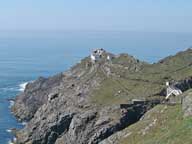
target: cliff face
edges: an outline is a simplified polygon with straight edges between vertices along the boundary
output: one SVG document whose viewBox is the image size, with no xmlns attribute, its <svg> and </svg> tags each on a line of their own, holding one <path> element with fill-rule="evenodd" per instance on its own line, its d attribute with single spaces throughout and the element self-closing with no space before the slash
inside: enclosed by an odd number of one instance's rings
<svg viewBox="0 0 192 144">
<path fill-rule="evenodd" d="M 151 65 L 140 61 L 128 55 L 124 54 L 118 56 L 114 56 L 110 61 L 105 58 L 110 54 L 105 51 L 102 56 L 100 61 L 93 63 L 89 57 L 85 58 L 78 64 L 73 67 L 68 71 L 49 78 L 40 78 L 37 80 L 28 84 L 24 92 L 16 97 L 15 104 L 12 108 L 12 111 L 19 120 L 28 122 L 24 129 L 18 131 L 16 135 L 18 143 L 37 144 L 51 144 L 55 143 L 60 144 L 95 144 L 100 142 L 120 130 L 135 122 L 148 110 L 153 107 L 153 101 L 155 100 L 159 101 L 163 98 L 158 95 L 164 87 L 164 82 L 170 79 L 181 80 L 191 75 L 191 66 L 189 66 L 192 61 L 191 59 L 186 59 L 191 61 L 181 65 L 178 64 L 170 69 L 169 64 L 171 65 L 172 59 L 176 59 L 179 61 L 184 61 L 180 56 L 192 56 L 192 50 L 189 50 L 175 57 L 166 59 L 162 62 Z M 135 98 L 150 101 L 139 111 L 134 107 L 127 109 L 121 108 L 122 104 L 126 104 Z M 177 77 L 175 76 L 180 73 L 180 67 L 182 67 L 183 76 Z M 173 71 L 177 71 L 173 74 L 169 75 L 168 71 Z"/>
<path fill-rule="evenodd" d="M 19 97 L 16 97 L 16 102 L 13 108 L 11 109 L 13 110 L 15 115 L 18 119 L 22 121 L 26 121 L 30 120 L 38 109 L 40 107 L 48 101 L 48 96 L 51 91 L 55 91 L 53 89 L 57 87 L 61 83 L 62 79 L 62 74 L 59 74 L 53 77 L 47 78 L 40 77 L 38 80 L 28 83 L 25 90 Z"/>
<path fill-rule="evenodd" d="M 183 100 L 182 104 L 180 103 L 173 105 L 159 105 L 150 110 L 146 113 L 144 115 L 138 122 L 128 127 L 121 131 L 114 134 L 103 141 L 102 140 L 101 144 L 128 144 L 126 143 L 133 144 L 145 144 L 154 143 L 165 144 L 170 143 L 179 144 L 183 143 L 186 144 L 190 144 L 192 139 L 191 140 L 192 129 L 191 124 L 192 126 L 192 90 L 191 90 L 184 92 L 182 96 Z"/>
</svg>

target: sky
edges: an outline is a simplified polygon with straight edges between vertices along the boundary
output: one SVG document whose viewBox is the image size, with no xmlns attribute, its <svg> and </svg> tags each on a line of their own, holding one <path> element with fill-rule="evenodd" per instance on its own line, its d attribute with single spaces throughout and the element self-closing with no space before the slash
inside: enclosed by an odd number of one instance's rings
<svg viewBox="0 0 192 144">
<path fill-rule="evenodd" d="M 0 0 L 0 30 L 59 30 L 94 31 L 136 31 L 159 32 L 192 32 L 192 0 Z"/>
</svg>

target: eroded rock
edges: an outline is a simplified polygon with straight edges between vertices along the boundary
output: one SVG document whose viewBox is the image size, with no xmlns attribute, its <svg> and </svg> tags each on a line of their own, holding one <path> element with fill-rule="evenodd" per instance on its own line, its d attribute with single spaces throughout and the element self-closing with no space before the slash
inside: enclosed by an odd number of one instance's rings
<svg viewBox="0 0 192 144">
<path fill-rule="evenodd" d="M 191 90 L 185 93 L 187 94 L 184 94 L 182 104 L 182 108 L 184 113 L 184 117 L 192 116 L 192 91 Z"/>
</svg>

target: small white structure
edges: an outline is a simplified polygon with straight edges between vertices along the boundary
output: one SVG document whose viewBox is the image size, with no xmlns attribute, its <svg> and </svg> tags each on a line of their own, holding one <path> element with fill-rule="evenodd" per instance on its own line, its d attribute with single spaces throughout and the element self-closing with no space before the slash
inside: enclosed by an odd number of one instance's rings
<svg viewBox="0 0 192 144">
<path fill-rule="evenodd" d="M 107 57 L 107 61 L 108 59 L 110 62 L 111 58 L 109 54 Z"/>
<path fill-rule="evenodd" d="M 93 51 L 92 52 L 92 53 L 90 57 L 93 63 L 94 61 L 94 63 L 98 61 L 102 58 L 102 56 L 105 51 L 103 48 L 99 48 L 101 49 L 97 49 Z"/>
<path fill-rule="evenodd" d="M 91 54 L 91 56 L 90 56 L 92 61 L 94 61 L 95 62 L 97 58 L 96 57 L 95 55 Z"/>
<path fill-rule="evenodd" d="M 164 99 L 168 100 L 170 97 L 170 96 L 174 95 L 175 96 L 181 95 L 182 93 L 182 91 L 178 88 L 173 85 L 170 86 L 168 81 L 167 83 L 166 81 L 167 90 L 166 94 L 166 98 Z"/>
<path fill-rule="evenodd" d="M 166 82 L 166 86 L 168 87 L 169 86 L 169 82 Z"/>
</svg>

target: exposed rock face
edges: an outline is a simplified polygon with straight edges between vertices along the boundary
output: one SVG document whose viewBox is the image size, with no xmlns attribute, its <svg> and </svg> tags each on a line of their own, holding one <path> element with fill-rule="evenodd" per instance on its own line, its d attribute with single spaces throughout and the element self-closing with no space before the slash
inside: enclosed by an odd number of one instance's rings
<svg viewBox="0 0 192 144">
<path fill-rule="evenodd" d="M 49 78 L 49 79 L 41 77 L 37 80 L 33 82 L 28 83 L 24 92 L 18 97 L 16 97 L 16 102 L 14 106 L 13 105 L 12 110 L 17 118 L 22 121 L 26 121 L 30 120 L 38 109 L 40 107 L 47 102 L 48 98 L 49 97 L 47 97 L 50 92 L 58 86 L 59 86 L 62 81 L 62 74 L 58 74 L 58 75 Z"/>
<path fill-rule="evenodd" d="M 184 117 L 192 116 L 192 91 L 191 90 L 189 91 L 183 96 L 182 107 L 184 113 Z"/>
<path fill-rule="evenodd" d="M 183 92 L 188 90 L 188 89 L 192 88 L 192 77 L 188 78 L 184 80 L 180 81 L 175 84 L 176 87 L 183 91 Z"/>
<path fill-rule="evenodd" d="M 15 103 L 12 110 L 18 119 L 28 121 L 28 123 L 25 128 L 17 132 L 16 135 L 18 143 L 47 144 L 51 144 L 55 143 L 60 144 L 95 144 L 130 124 L 130 121 L 127 121 L 127 114 L 121 114 L 121 109 L 119 105 L 105 106 L 100 106 L 90 102 L 91 92 L 99 87 L 101 83 L 107 79 L 110 75 L 110 65 L 114 65 L 108 60 L 103 59 L 98 63 L 92 64 L 90 58 L 86 58 L 79 64 L 78 64 L 66 72 L 49 78 L 40 78 L 37 80 L 28 84 L 24 92 L 16 98 Z"/>
<path fill-rule="evenodd" d="M 190 78 L 186 78 L 186 79 L 175 82 L 174 81 L 171 85 L 177 88 L 178 88 L 183 92 L 184 92 L 192 88 L 192 77 L 188 77 Z M 160 92 L 160 95 L 165 96 L 167 92 L 166 93 L 167 89 L 166 88 L 164 89 Z"/>
<path fill-rule="evenodd" d="M 27 125 L 23 129 L 16 132 L 16 135 L 18 144 L 79 144 L 96 144 L 100 142 L 115 133 L 123 129 L 129 125 L 140 119 L 143 114 L 149 109 L 153 107 L 153 103 L 141 104 L 135 104 L 128 108 L 122 108 L 119 103 L 123 103 L 128 104 L 128 100 L 139 97 L 146 98 L 160 92 L 161 84 L 158 75 L 156 80 L 146 80 L 145 76 L 149 76 L 148 73 L 140 71 L 146 66 L 150 68 L 149 70 L 153 68 L 147 64 L 136 59 L 128 55 L 123 54 L 115 57 L 111 60 L 105 59 L 109 54 L 105 52 L 106 57 L 102 58 L 99 62 L 93 63 L 92 62 L 90 57 L 85 58 L 80 63 L 73 67 L 68 71 L 49 78 L 40 78 L 37 80 L 28 84 L 24 92 L 20 95 L 16 97 L 15 104 L 12 109 L 13 112 L 18 119 L 22 121 L 28 121 Z M 102 100 L 98 100 L 98 93 L 102 86 L 109 86 L 109 87 L 103 90 Z M 112 99 L 110 104 L 102 103 L 103 101 Z M 146 90 L 150 88 L 150 93 Z M 131 87 L 126 87 L 127 84 Z"/>
</svg>

